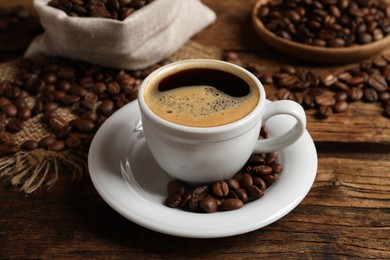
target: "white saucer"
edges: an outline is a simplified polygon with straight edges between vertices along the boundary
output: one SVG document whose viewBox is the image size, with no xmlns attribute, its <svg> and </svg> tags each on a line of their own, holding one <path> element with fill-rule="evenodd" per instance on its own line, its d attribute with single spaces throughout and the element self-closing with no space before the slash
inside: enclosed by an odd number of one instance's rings
<svg viewBox="0 0 390 260">
<path fill-rule="evenodd" d="M 166 185 L 170 179 L 160 168 L 153 159 L 146 145 L 140 125 L 140 114 L 137 101 L 133 101 L 116 112 L 100 127 L 93 140 L 90 148 L 88 162 L 91 179 L 100 196 L 116 211 L 131 221 L 154 231 L 177 236 L 199 238 L 209 238 L 230 236 L 249 232 L 263 227 L 279 219 L 288 213 L 300 203 L 309 191 L 315 179 L 317 168 L 317 153 L 312 139 L 307 131 L 297 142 L 280 152 L 279 160 L 283 164 L 284 168 L 278 181 L 269 188 L 261 199 L 249 203 L 239 210 L 213 213 L 194 213 L 166 207 L 164 201 L 167 195 Z M 277 135 L 285 131 L 293 124 L 293 120 L 286 116 L 278 116 L 268 120 L 266 125 L 271 135 Z"/>
</svg>

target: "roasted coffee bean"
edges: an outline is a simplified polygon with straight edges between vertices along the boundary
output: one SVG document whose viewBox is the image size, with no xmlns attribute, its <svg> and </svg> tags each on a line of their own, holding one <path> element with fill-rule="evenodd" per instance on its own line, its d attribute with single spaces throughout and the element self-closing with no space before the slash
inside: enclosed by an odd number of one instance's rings
<svg viewBox="0 0 390 260">
<path fill-rule="evenodd" d="M 327 118 L 333 114 L 333 110 L 331 106 L 325 105 L 321 105 L 319 109 L 320 116 L 323 118 Z"/>
<path fill-rule="evenodd" d="M 364 99 L 369 102 L 376 102 L 378 99 L 378 94 L 376 90 L 372 88 L 367 88 L 365 89 L 364 90 Z"/>
<path fill-rule="evenodd" d="M 61 130 L 67 123 L 62 117 L 58 116 L 51 116 L 49 120 L 49 127 L 52 131 L 57 132 Z"/>
<path fill-rule="evenodd" d="M 252 174 L 260 177 L 266 175 L 271 174 L 273 172 L 272 167 L 271 167 L 267 165 L 259 165 L 261 166 L 249 167 L 248 166 L 248 171 Z"/>
<path fill-rule="evenodd" d="M 2 106 L 1 105 L 1 110 L 9 117 L 16 117 L 18 112 L 18 108 L 13 104 L 11 103 L 7 103 L 9 104 L 6 104 Z"/>
<path fill-rule="evenodd" d="M 69 125 L 73 128 L 82 133 L 91 133 L 94 129 L 95 128 L 95 124 L 91 121 L 83 119 L 74 119 L 69 122 Z"/>
<path fill-rule="evenodd" d="M 278 163 L 274 163 L 272 166 L 272 172 L 276 173 L 280 173 L 283 169 L 283 168 L 282 164 Z"/>
<path fill-rule="evenodd" d="M 44 137 L 40 140 L 39 140 L 38 144 L 39 142 L 39 147 L 44 148 L 46 148 L 51 144 L 56 141 L 56 138 L 54 136 L 50 135 L 45 137 Z"/>
<path fill-rule="evenodd" d="M 43 102 L 39 99 L 38 98 L 35 102 L 32 112 L 32 113 L 34 116 L 40 114 L 43 110 Z"/>
<path fill-rule="evenodd" d="M 380 101 L 384 101 L 390 99 L 390 92 L 382 91 L 383 92 L 379 92 L 378 98 Z"/>
<path fill-rule="evenodd" d="M 192 194 L 190 192 L 186 192 L 182 195 L 181 200 L 181 204 L 180 202 L 179 207 L 183 207 L 187 206 L 189 201 L 192 197 Z"/>
<path fill-rule="evenodd" d="M 0 144 L 14 144 L 16 141 L 14 137 L 11 133 L 5 132 L 0 132 Z"/>
<path fill-rule="evenodd" d="M 52 111 L 56 110 L 59 106 L 57 102 L 47 102 L 43 104 L 43 111 L 47 112 L 48 111 Z"/>
<path fill-rule="evenodd" d="M 327 95 L 319 95 L 314 98 L 314 100 L 317 105 L 324 106 L 333 106 L 336 102 L 335 98 L 333 96 Z"/>
<path fill-rule="evenodd" d="M 104 99 L 106 100 L 103 100 L 98 109 L 98 111 L 102 114 L 107 116 L 111 114 L 113 112 L 114 108 L 114 103 L 113 101 L 109 99 Z"/>
<path fill-rule="evenodd" d="M 243 174 L 239 182 L 240 183 L 240 187 L 242 187 L 246 189 L 247 188 L 253 185 L 252 178 L 250 174 L 246 173 L 244 174 Z"/>
<path fill-rule="evenodd" d="M 66 79 L 72 79 L 75 75 L 75 69 L 71 67 L 62 67 L 57 71 L 57 75 L 59 78 Z"/>
<path fill-rule="evenodd" d="M 343 91 L 341 92 L 339 92 L 334 95 L 336 96 L 334 96 L 337 102 L 342 101 L 347 101 L 348 97 L 348 96 L 347 92 Z"/>
<path fill-rule="evenodd" d="M 214 183 L 212 189 L 214 194 L 218 197 L 223 197 L 227 196 L 229 192 L 229 188 L 228 184 L 224 181 L 218 181 Z"/>
<path fill-rule="evenodd" d="M 259 188 L 254 185 L 253 185 L 249 187 L 248 186 L 247 190 L 250 195 L 251 196 L 257 199 L 262 197 L 264 194 L 264 192 Z"/>
<path fill-rule="evenodd" d="M 6 130 L 11 133 L 16 133 L 20 132 L 23 128 L 23 121 L 15 118 L 16 119 L 12 119 L 7 123 L 6 128 Z"/>
<path fill-rule="evenodd" d="M 33 140 L 28 140 L 22 143 L 24 144 L 21 145 L 23 149 L 27 150 L 29 151 L 34 150 L 39 148 L 39 143 L 37 141 Z"/>
<path fill-rule="evenodd" d="M 57 101 L 64 97 L 66 94 L 66 92 L 62 90 L 55 90 L 52 95 L 53 95 L 54 100 Z"/>
<path fill-rule="evenodd" d="M 265 157 L 261 154 L 252 154 L 248 160 L 248 164 L 251 166 L 261 165 L 265 163 Z M 263 139 L 266 138 L 267 138 L 267 137 L 263 135 L 265 134 L 260 133 L 260 135 Z"/>
<path fill-rule="evenodd" d="M 0 154 L 9 155 L 11 155 L 17 153 L 19 150 L 19 146 L 16 144 L 0 144 Z"/>
<path fill-rule="evenodd" d="M 188 205 L 189 209 L 192 211 L 197 212 L 201 210 L 200 205 L 200 201 L 202 197 L 201 198 L 192 196 L 190 200 L 189 198 Z"/>
<path fill-rule="evenodd" d="M 245 204 L 239 199 L 235 199 L 229 198 L 224 200 L 219 208 L 223 211 L 226 211 L 240 209 Z"/>
<path fill-rule="evenodd" d="M 27 102 L 26 102 L 25 98 L 19 97 L 17 98 L 13 101 L 13 103 L 18 109 L 25 108 L 27 106 Z"/>
<path fill-rule="evenodd" d="M 112 81 L 107 84 L 107 92 L 112 95 L 115 95 L 119 93 L 121 89 L 121 88 L 118 82 L 114 81 Z"/>
<path fill-rule="evenodd" d="M 276 182 L 279 176 L 277 175 L 279 174 L 274 173 L 273 174 L 267 175 L 263 177 L 264 182 L 266 183 L 267 187 L 271 185 L 275 182 Z"/>
<path fill-rule="evenodd" d="M 253 177 L 253 185 L 257 187 L 263 192 L 266 190 L 266 184 L 262 178 L 257 177 Z"/>
<path fill-rule="evenodd" d="M 48 144 L 47 150 L 52 151 L 59 152 L 64 150 L 65 148 L 65 142 L 60 140 L 56 140 L 53 142 L 49 145 Z"/>
<path fill-rule="evenodd" d="M 185 185 L 182 181 L 177 180 L 173 180 L 168 183 L 167 188 L 168 194 L 172 194 L 176 193 L 182 195 L 184 194 L 186 190 L 186 186 Z"/>
<path fill-rule="evenodd" d="M 165 205 L 172 208 L 177 208 L 180 204 L 182 200 L 182 198 L 181 194 L 175 193 L 173 193 L 168 196 L 165 201 Z"/>
<path fill-rule="evenodd" d="M 231 179 L 226 180 L 227 185 L 228 184 L 229 190 L 230 192 L 230 189 L 236 190 L 240 188 L 239 182 L 235 179 L 231 178 Z"/>
<path fill-rule="evenodd" d="M 73 87 L 69 90 L 69 92 L 72 96 L 73 95 L 81 97 L 84 97 L 88 92 L 89 91 L 85 88 L 81 86 L 78 85 Z"/>
<path fill-rule="evenodd" d="M 27 107 L 22 107 L 24 108 L 20 108 L 18 112 L 18 118 L 22 120 L 27 120 L 31 118 L 32 117 L 32 113 L 31 109 L 30 109 Z"/>
<path fill-rule="evenodd" d="M 79 96 L 71 95 L 66 95 L 60 99 L 60 103 L 65 106 L 68 106 L 73 105 L 79 102 L 80 101 L 80 97 Z"/>
<path fill-rule="evenodd" d="M 243 203 L 247 203 L 249 201 L 249 197 L 247 191 L 245 189 L 241 188 L 239 188 L 234 191 L 237 197 L 236 198 L 240 199 Z"/>
<path fill-rule="evenodd" d="M 363 90 L 361 88 L 355 87 L 351 87 L 348 91 L 347 93 L 350 100 L 355 101 L 356 101 L 360 100 L 363 96 Z"/>
<path fill-rule="evenodd" d="M 384 77 L 378 74 L 373 74 L 369 77 L 368 82 L 368 84 L 374 89 L 378 91 L 385 91 L 389 88 L 388 87 L 387 83 Z"/>
<path fill-rule="evenodd" d="M 205 212 L 210 213 L 216 212 L 218 209 L 218 203 L 216 199 L 210 195 L 207 195 L 206 197 L 200 200 L 200 208 L 204 210 Z"/>
<path fill-rule="evenodd" d="M 198 185 L 193 191 L 192 196 L 197 198 L 205 196 L 208 192 L 209 188 L 207 184 L 202 184 L 204 185 Z"/>
<path fill-rule="evenodd" d="M 278 156 L 278 152 L 277 151 L 273 151 L 275 152 L 266 153 L 265 160 L 266 158 L 266 163 L 269 164 L 270 164 L 274 163 Z"/>
<path fill-rule="evenodd" d="M 0 96 L 0 107 L 2 107 L 8 104 L 11 104 L 12 103 L 11 100 L 10 100 L 7 98 L 3 96 Z"/>
<path fill-rule="evenodd" d="M 96 111 L 91 110 L 86 112 L 81 116 L 80 115 L 80 119 L 84 119 L 94 122 L 96 122 L 98 118 L 98 116 L 96 112 Z"/>
<path fill-rule="evenodd" d="M 66 138 L 65 143 L 66 147 L 70 148 L 68 149 L 73 149 L 79 147 L 81 144 L 81 140 L 78 138 L 74 136 L 69 136 L 71 137 Z"/>
</svg>

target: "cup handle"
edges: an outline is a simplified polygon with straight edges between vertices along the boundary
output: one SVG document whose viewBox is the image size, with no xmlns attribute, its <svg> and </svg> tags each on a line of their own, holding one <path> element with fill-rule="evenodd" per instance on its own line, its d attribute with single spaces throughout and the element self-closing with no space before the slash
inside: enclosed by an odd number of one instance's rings
<svg viewBox="0 0 390 260">
<path fill-rule="evenodd" d="M 282 100 L 278 101 L 275 101 L 266 105 L 264 109 L 263 118 L 263 124 L 269 119 L 274 116 L 279 115 L 289 115 L 295 118 L 296 122 L 294 126 L 282 135 L 268 138 L 266 139 L 257 141 L 254 151 L 254 153 L 267 153 L 276 151 L 286 147 L 290 145 L 299 139 L 301 135 L 305 132 L 306 126 L 306 117 L 304 109 L 297 103 L 293 101 L 287 100 Z"/>
</svg>

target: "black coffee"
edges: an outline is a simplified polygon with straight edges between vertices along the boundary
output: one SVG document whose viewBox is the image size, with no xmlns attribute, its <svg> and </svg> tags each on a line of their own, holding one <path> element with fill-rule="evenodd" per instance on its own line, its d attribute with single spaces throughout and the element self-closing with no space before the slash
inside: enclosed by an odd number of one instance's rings
<svg viewBox="0 0 390 260">
<path fill-rule="evenodd" d="M 213 68 L 191 68 L 189 69 L 176 71 L 158 76 L 153 80 L 152 79 L 145 91 L 145 101 L 153 112 L 160 117 L 172 122 L 183 125 L 201 127 L 209 127 L 227 124 L 238 120 L 245 116 L 252 111 L 257 104 L 259 99 L 259 92 L 254 83 L 250 84 L 240 76 L 226 71 Z"/>
</svg>

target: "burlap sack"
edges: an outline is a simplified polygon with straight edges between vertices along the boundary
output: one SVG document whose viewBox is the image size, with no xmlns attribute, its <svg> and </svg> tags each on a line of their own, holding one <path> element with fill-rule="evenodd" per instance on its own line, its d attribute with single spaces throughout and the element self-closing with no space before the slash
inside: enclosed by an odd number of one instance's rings
<svg viewBox="0 0 390 260">
<path fill-rule="evenodd" d="M 39 53 L 55 56 L 61 56 L 81 60 L 100 65 L 114 68 L 135 69 L 141 69 L 156 63 L 172 55 L 191 37 L 216 20 L 216 14 L 197 0 L 157 0 L 135 12 L 123 21 L 103 18 L 90 18 L 70 17 L 65 12 L 47 5 L 50 0 L 34 0 L 34 6 L 39 16 L 45 32 L 34 40 L 29 47 L 25 55 L 29 57 Z"/>
</svg>

